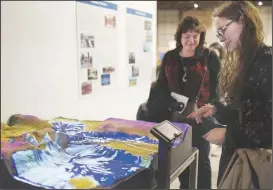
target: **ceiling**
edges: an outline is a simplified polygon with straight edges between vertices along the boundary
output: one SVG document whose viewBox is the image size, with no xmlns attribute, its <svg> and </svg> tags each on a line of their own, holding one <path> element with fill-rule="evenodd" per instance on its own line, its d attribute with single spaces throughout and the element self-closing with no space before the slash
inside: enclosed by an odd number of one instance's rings
<svg viewBox="0 0 273 190">
<path fill-rule="evenodd" d="M 193 9 L 195 3 L 199 5 L 198 9 L 201 9 L 212 8 L 212 5 L 219 4 L 223 1 L 157 1 L 158 9 L 171 9 L 186 10 Z"/>
<path fill-rule="evenodd" d="M 191 9 L 194 9 L 194 5 L 195 3 L 199 5 L 198 9 L 202 9 L 213 8 L 226 1 L 189 1 L 183 0 L 181 1 L 157 1 L 158 9 L 175 9 L 183 11 Z M 272 1 L 262 1 L 264 6 L 272 6 Z M 258 1 L 251 1 L 256 5 L 257 5 Z"/>
</svg>

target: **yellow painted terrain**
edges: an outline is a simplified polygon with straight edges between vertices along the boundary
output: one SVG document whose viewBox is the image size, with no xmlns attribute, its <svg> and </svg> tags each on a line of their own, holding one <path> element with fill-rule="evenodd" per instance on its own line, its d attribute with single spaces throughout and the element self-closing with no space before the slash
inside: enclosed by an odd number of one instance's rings
<svg viewBox="0 0 273 190">
<path fill-rule="evenodd" d="M 77 189 L 93 189 L 97 187 L 97 185 L 88 178 L 72 178 L 74 179 L 70 179 L 69 182 L 72 185 Z"/>
</svg>

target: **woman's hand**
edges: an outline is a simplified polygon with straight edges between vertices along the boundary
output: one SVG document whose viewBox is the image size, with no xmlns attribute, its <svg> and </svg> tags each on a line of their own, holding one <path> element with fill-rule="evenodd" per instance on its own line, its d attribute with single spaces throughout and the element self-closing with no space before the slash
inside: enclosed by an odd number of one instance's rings
<svg viewBox="0 0 273 190">
<path fill-rule="evenodd" d="M 222 145 L 224 143 L 225 139 L 226 129 L 224 128 L 214 128 L 204 135 L 203 134 L 203 138 L 204 138 L 208 141 L 213 144 L 220 145 Z"/>
<path fill-rule="evenodd" d="M 204 117 L 206 118 L 207 117 L 212 117 L 212 114 L 213 116 L 216 112 L 216 108 L 212 105 L 207 104 L 196 111 L 192 113 L 189 116 L 188 114 L 188 118 L 192 118 L 195 119 L 198 124 L 202 122 L 202 119 L 200 118 Z"/>
</svg>

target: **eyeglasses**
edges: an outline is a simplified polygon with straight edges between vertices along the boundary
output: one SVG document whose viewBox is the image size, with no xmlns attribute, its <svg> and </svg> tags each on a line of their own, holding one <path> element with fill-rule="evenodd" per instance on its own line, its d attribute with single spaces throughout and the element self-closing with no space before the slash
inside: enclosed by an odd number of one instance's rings
<svg viewBox="0 0 273 190">
<path fill-rule="evenodd" d="M 231 25 L 234 21 L 233 20 L 231 21 L 227 24 L 221 27 L 217 30 L 217 32 L 216 36 L 220 39 L 220 37 L 222 37 L 227 29 L 229 25 Z"/>
</svg>

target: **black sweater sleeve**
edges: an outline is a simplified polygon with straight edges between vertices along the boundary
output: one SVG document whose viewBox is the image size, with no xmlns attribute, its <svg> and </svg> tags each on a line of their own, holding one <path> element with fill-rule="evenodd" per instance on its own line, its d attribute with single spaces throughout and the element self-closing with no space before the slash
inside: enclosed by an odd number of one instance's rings
<svg viewBox="0 0 273 190">
<path fill-rule="evenodd" d="M 219 57 L 218 57 L 214 51 L 210 51 L 210 53 L 208 59 L 207 65 L 210 75 L 210 95 L 211 93 L 209 100 L 210 103 L 218 102 L 219 98 L 218 97 L 217 91 L 218 81 L 218 75 L 220 70 L 221 64 Z"/>
<path fill-rule="evenodd" d="M 162 62 L 157 80 L 157 86 L 162 92 L 169 93 L 168 84 L 165 70 L 166 68 L 166 64 L 167 66 L 169 56 L 169 52 L 167 52 L 164 56 Z"/>
<path fill-rule="evenodd" d="M 226 139 L 227 143 L 231 145 L 236 148 L 272 148 L 272 55 L 258 59 L 254 74 L 250 77 L 253 81 L 252 84 L 253 84 L 249 92 L 253 94 L 250 98 L 246 98 L 242 101 L 245 106 L 245 110 L 243 112 L 243 122 L 241 125 L 236 119 L 231 126 L 229 123 L 227 127 Z M 216 109 L 221 113 L 227 117 L 230 112 L 228 107 L 224 107 L 224 106 L 220 104 L 216 104 Z"/>
<path fill-rule="evenodd" d="M 169 120 L 171 115 L 172 105 L 174 101 L 170 95 L 168 86 L 168 82 L 165 71 L 166 65 L 168 63 L 168 59 L 169 53 L 167 52 L 164 57 L 162 63 L 160 67 L 159 75 L 154 85 L 151 87 L 149 96 L 147 104 L 148 113 L 149 117 L 148 120 L 151 122 L 161 122 L 165 120 Z"/>
</svg>

